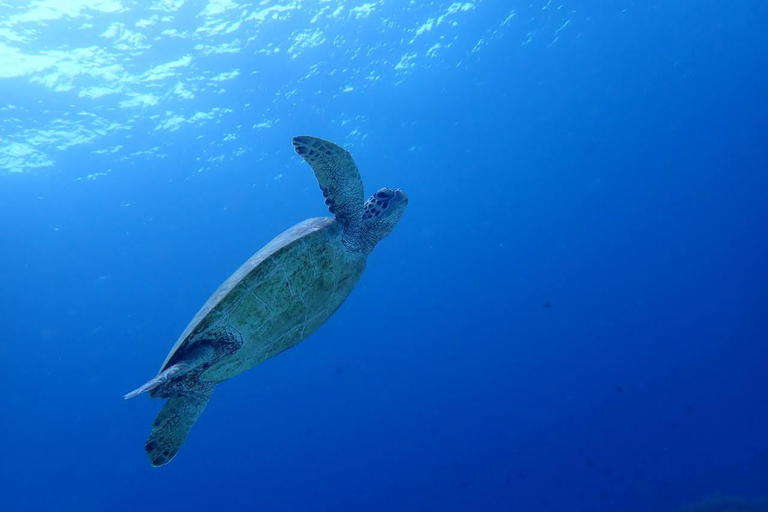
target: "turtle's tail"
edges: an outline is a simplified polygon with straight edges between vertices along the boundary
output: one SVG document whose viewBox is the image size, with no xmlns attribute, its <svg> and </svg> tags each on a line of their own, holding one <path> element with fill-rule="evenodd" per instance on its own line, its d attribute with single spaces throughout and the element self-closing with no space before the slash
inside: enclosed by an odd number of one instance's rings
<svg viewBox="0 0 768 512">
<path fill-rule="evenodd" d="M 137 396 L 145 392 L 148 392 L 167 382 L 179 373 L 183 373 L 190 369 L 190 364 L 183 362 L 174 365 L 159 374 L 155 377 L 138 388 L 124 395 L 124 399 L 128 400 Z"/>
</svg>

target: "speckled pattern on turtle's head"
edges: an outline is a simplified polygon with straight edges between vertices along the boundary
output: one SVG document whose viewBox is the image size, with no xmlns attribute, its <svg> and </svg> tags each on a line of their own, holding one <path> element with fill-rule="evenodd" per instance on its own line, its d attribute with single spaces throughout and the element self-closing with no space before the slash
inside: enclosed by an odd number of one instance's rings
<svg viewBox="0 0 768 512">
<path fill-rule="evenodd" d="M 366 249 L 366 253 L 371 251 L 376 244 L 390 234 L 402 216 L 408 204 L 408 197 L 402 190 L 384 187 L 380 189 L 365 202 L 362 217 L 362 231 L 363 245 Z"/>
</svg>

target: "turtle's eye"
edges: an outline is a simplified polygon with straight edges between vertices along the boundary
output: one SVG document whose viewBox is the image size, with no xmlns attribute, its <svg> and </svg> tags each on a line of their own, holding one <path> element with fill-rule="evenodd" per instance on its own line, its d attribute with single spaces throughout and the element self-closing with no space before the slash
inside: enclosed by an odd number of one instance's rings
<svg viewBox="0 0 768 512">
<path fill-rule="evenodd" d="M 375 194 L 376 199 L 388 199 L 392 197 L 394 195 L 387 191 L 380 191 Z"/>
</svg>

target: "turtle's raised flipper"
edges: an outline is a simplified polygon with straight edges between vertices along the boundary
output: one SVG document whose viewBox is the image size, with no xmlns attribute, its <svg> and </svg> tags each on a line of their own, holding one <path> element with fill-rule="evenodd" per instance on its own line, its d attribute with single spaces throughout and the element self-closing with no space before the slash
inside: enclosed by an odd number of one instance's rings
<svg viewBox="0 0 768 512">
<path fill-rule="evenodd" d="M 363 185 L 356 165 L 350 153 L 332 142 L 311 136 L 295 136 L 293 140 L 294 149 L 312 168 L 330 211 L 344 227 L 345 239 L 357 242 L 359 237 L 364 197 Z"/>
<path fill-rule="evenodd" d="M 177 375 L 182 374 L 189 370 L 192 365 L 186 362 L 182 362 L 174 365 L 165 370 L 143 385 L 123 396 L 127 400 L 133 398 L 145 392 L 148 392 L 164 384 Z"/>
<path fill-rule="evenodd" d="M 164 465 L 171 461 L 185 441 L 191 428 L 205 409 L 215 387 L 214 383 L 199 383 L 196 387 L 170 398 L 167 402 L 154 421 L 152 430 L 145 444 L 145 449 L 152 465 L 156 467 Z"/>
</svg>

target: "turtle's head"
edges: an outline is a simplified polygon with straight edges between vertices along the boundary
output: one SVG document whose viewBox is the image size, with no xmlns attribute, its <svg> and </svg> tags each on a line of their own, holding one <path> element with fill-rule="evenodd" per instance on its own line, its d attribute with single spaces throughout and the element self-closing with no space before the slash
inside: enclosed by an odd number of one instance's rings
<svg viewBox="0 0 768 512">
<path fill-rule="evenodd" d="M 377 243 L 389 235 L 402 216 L 408 204 L 408 197 L 401 189 L 384 188 L 380 189 L 365 202 L 362 218 L 362 236 L 365 253 L 371 252 Z"/>
</svg>

